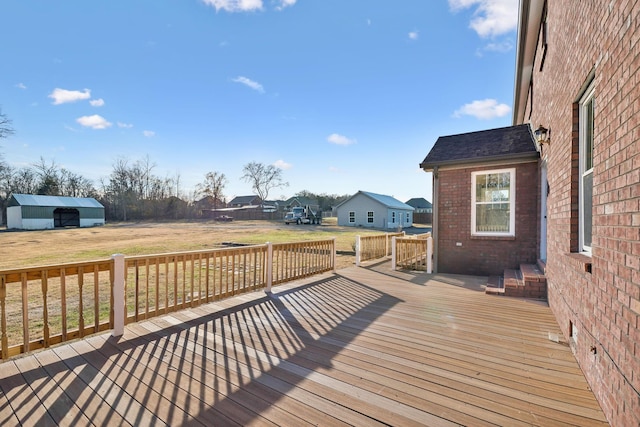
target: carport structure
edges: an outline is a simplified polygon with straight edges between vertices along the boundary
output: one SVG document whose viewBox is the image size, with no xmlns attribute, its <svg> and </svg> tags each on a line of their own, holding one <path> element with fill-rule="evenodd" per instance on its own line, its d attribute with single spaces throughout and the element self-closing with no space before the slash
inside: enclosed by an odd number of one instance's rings
<svg viewBox="0 0 640 427">
<path fill-rule="evenodd" d="M 21 194 L 12 194 L 8 202 L 7 211 L 7 229 L 14 229 L 37 230 L 67 227 L 86 227 L 100 225 L 104 225 L 105 221 L 104 207 L 95 198 L 84 198 Z"/>
</svg>

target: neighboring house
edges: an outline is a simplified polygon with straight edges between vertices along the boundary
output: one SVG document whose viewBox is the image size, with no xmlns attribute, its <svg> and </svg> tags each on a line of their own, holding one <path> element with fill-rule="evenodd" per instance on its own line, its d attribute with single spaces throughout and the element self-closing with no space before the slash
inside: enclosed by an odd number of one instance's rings
<svg viewBox="0 0 640 427">
<path fill-rule="evenodd" d="M 509 127 L 440 137 L 420 165 L 426 171 L 433 172 L 433 189 L 434 211 L 432 226 L 434 241 L 434 271 L 442 273 L 469 274 L 486 276 L 502 275 L 505 269 L 516 269 L 522 263 L 535 263 L 537 258 L 538 170 L 539 155 L 528 124 Z"/>
<path fill-rule="evenodd" d="M 313 206 L 317 206 L 319 202 L 315 199 L 313 199 L 306 197 L 299 197 L 295 196 L 290 198 L 284 202 L 284 206 L 287 211 L 294 207 L 303 207 L 309 205 Z"/>
<path fill-rule="evenodd" d="M 640 112 L 640 3 L 623 0 L 599 1 L 562 1 L 522 0 L 520 6 L 520 16 L 513 115 L 513 124 L 530 123 L 533 129 L 548 128 L 547 139 L 542 143 L 540 170 L 543 191 L 540 206 L 542 220 L 540 257 L 545 258 L 549 303 L 587 379 L 611 425 L 640 426 L 640 138 L 639 134 Z"/>
<path fill-rule="evenodd" d="M 405 203 L 410 206 L 411 206 L 415 209 L 415 213 L 432 213 L 432 203 L 423 198 L 412 198 Z"/>
<path fill-rule="evenodd" d="M 337 224 L 341 226 L 351 226 L 366 227 L 388 229 L 396 229 L 400 227 L 411 227 L 413 224 L 413 216 L 414 208 L 390 196 L 362 191 L 358 191 L 356 194 L 336 206 Z"/>
<path fill-rule="evenodd" d="M 221 208 L 226 207 L 226 203 L 222 200 L 217 199 L 210 195 L 202 198 L 194 203 L 194 207 L 196 211 L 209 210 Z"/>
<path fill-rule="evenodd" d="M 56 196 L 51 196 L 20 194 L 12 194 L 8 200 L 7 211 L 7 229 L 16 229 L 35 230 L 50 229 L 62 227 L 84 227 L 104 225 L 105 221 L 105 211 L 103 205 L 93 198 L 80 198 Z"/>
<path fill-rule="evenodd" d="M 273 212 L 282 211 L 284 202 L 280 200 L 265 200 L 263 204 L 263 210 L 267 212 Z"/>
<path fill-rule="evenodd" d="M 238 196 L 232 199 L 227 205 L 227 207 L 237 207 L 256 206 L 261 205 L 262 201 L 260 197 L 256 195 L 251 195 L 249 196 Z"/>
</svg>

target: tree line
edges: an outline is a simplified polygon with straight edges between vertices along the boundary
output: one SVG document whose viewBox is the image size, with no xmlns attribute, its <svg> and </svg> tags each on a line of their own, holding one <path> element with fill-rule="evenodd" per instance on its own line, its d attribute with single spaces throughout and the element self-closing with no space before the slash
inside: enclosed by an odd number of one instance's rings
<svg viewBox="0 0 640 427">
<path fill-rule="evenodd" d="M 200 217 L 202 209 L 215 209 L 225 207 L 227 202 L 224 192 L 228 181 L 224 173 L 214 171 L 206 173 L 203 180 L 187 195 L 181 188 L 180 175 L 162 177 L 153 172 L 157 165 L 147 157 L 134 161 L 124 158 L 119 158 L 113 163 L 110 175 L 100 179 L 97 184 L 83 176 L 63 168 L 53 161 L 48 162 L 43 158 L 30 166 L 16 167 L 8 164 L 0 154 L 0 207 L 5 213 L 10 194 L 27 194 L 76 197 L 93 197 L 105 207 L 105 216 L 107 221 L 188 219 Z M 242 180 L 250 184 L 253 192 L 263 200 L 267 201 L 271 190 L 288 186 L 287 182 L 283 180 L 281 168 L 256 162 L 251 162 L 243 166 Z M 303 190 L 295 195 L 318 201 L 322 210 L 329 210 L 348 196 L 316 194 Z M 0 139 L 6 138 L 14 133 L 11 122 L 0 110 Z"/>
</svg>

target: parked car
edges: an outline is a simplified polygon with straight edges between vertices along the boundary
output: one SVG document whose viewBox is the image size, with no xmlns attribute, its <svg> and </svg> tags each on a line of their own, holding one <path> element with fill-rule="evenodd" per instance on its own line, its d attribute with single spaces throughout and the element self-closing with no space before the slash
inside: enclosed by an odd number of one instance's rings
<svg viewBox="0 0 640 427">
<path fill-rule="evenodd" d="M 222 215 L 217 217 L 214 219 L 217 221 L 229 222 L 233 220 L 233 217 L 226 215 Z"/>
</svg>

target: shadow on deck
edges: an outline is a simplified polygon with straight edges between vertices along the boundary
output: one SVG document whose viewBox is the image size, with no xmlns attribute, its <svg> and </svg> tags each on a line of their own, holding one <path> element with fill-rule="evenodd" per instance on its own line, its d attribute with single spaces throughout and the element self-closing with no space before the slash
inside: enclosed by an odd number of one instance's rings
<svg viewBox="0 0 640 427">
<path fill-rule="evenodd" d="M 0 425 L 22 424 L 197 425 L 543 425 L 607 425 L 568 347 L 548 340 L 548 332 L 560 333 L 548 307 L 523 300 L 496 298 L 484 294 L 481 285 L 486 278 L 391 271 L 387 262 L 363 268 L 351 267 L 338 272 L 274 288 L 272 295 L 257 292 L 129 325 L 119 340 L 104 333 L 0 364 Z"/>
</svg>

